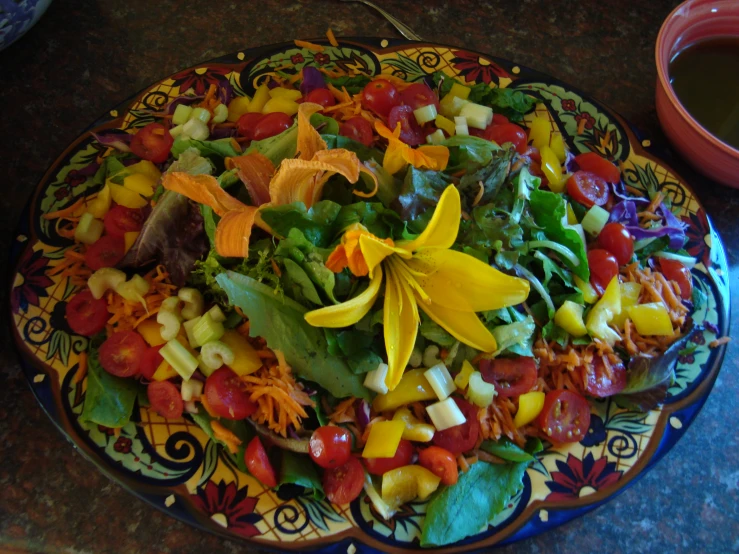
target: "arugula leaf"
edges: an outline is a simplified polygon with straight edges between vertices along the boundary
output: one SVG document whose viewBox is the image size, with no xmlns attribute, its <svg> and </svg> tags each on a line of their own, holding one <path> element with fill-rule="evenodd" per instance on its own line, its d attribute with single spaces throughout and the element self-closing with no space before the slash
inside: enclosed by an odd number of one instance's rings
<svg viewBox="0 0 739 554">
<path fill-rule="evenodd" d="M 119 154 L 117 155 L 110 155 L 103 159 L 103 161 L 96 172 L 93 178 L 93 184 L 102 186 L 108 178 L 110 178 L 126 169 L 121 160 L 129 156 L 125 154 Z M 122 184 L 122 179 L 120 183 L 116 184 Z"/>
<path fill-rule="evenodd" d="M 257 141 L 252 141 L 245 153 L 258 152 L 268 158 L 276 168 L 285 158 L 292 158 L 296 155 L 297 145 L 297 137 L 298 131 L 296 122 L 292 126 L 281 133 L 272 137 Z"/>
<path fill-rule="evenodd" d="M 526 204 L 530 197 L 531 192 L 539 187 L 541 180 L 539 177 L 535 177 L 531 174 L 526 166 L 523 166 L 512 182 L 516 192 L 516 195 L 513 208 L 511 212 L 510 218 L 513 223 L 518 223 L 524 211 Z"/>
<path fill-rule="evenodd" d="M 231 304 L 238 306 L 247 316 L 251 322 L 250 335 L 264 337 L 270 349 L 282 351 L 287 361 L 297 376 L 316 383 L 337 397 L 354 396 L 367 399 L 371 398 L 370 391 L 363 386 L 361 378 L 353 373 L 341 358 L 330 355 L 327 349 L 326 339 L 322 330 L 308 324 L 303 316 L 309 310 L 289 298 L 279 298 L 271 288 L 249 277 L 229 271 L 216 277 L 216 281 L 227 294 Z"/>
<path fill-rule="evenodd" d="M 193 175 L 206 174 L 211 175 L 214 169 L 213 164 L 206 158 L 200 155 L 200 151 L 194 147 L 189 147 L 180 153 L 178 157 L 170 166 L 167 170 L 167 173 L 174 172 L 184 172 Z"/>
<path fill-rule="evenodd" d="M 261 218 L 279 235 L 287 237 L 293 228 L 300 230 L 307 239 L 316 246 L 325 247 L 331 243 L 334 235 L 334 223 L 341 209 L 340 205 L 327 199 L 317 203 L 308 210 L 302 202 L 297 202 L 290 204 L 265 208 L 260 211 Z"/>
<path fill-rule="evenodd" d="M 297 454 L 288 450 L 283 450 L 280 474 L 277 488 L 287 484 L 296 485 L 313 491 L 313 497 L 317 500 L 321 501 L 325 498 L 325 494 L 323 490 L 322 484 L 314 465 L 307 456 Z"/>
<path fill-rule="evenodd" d="M 510 499 L 522 485 L 522 479 L 527 467 L 527 462 L 504 464 L 491 464 L 479 462 L 472 465 L 467 472 L 460 474 L 458 482 L 436 493 L 427 505 L 420 543 L 422 547 L 439 546 L 453 543 L 478 533 L 503 510 Z"/>
<path fill-rule="evenodd" d="M 331 302 L 338 303 L 335 296 L 336 275 L 325 266 L 324 260 L 330 253 L 313 245 L 298 228 L 292 228 L 287 237 L 280 241 L 274 253 L 276 258 L 287 257 L 300 266 L 301 270 L 309 277 L 313 284 L 321 288 Z"/>
</svg>

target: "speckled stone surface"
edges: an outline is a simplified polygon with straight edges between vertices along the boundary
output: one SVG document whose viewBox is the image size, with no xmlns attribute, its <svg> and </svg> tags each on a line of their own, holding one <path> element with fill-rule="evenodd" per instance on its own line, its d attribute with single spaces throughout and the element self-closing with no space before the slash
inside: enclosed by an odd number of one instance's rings
<svg viewBox="0 0 739 554">
<path fill-rule="evenodd" d="M 150 83 L 183 68 L 220 55 L 250 47 L 294 38 L 322 36 L 330 25 L 338 36 L 399 36 L 388 23 L 364 6 L 330 1 L 281 2 L 277 0 L 216 2 L 203 0 L 179 2 L 56 0 L 38 25 L 12 47 L 0 53 L 0 214 L 0 252 L 7 253 L 19 213 L 48 165 L 95 118 Z M 7 275 L 3 275 L 0 369 L 0 552 L 250 552 L 243 544 L 224 540 L 189 527 L 159 512 L 104 477 L 70 445 L 41 411 L 21 373 L 7 328 Z M 673 0 L 588 0 L 580 2 L 553 0 L 513 0 L 407 3 L 400 0 L 377 0 L 379 4 L 427 39 L 491 53 L 555 76 L 591 94 L 626 117 L 654 141 L 663 140 L 654 109 L 654 44 L 661 22 L 677 3 Z M 735 425 L 739 392 L 739 344 L 730 344 L 724 365 L 706 405 L 682 440 L 653 470 L 611 502 L 581 518 L 544 535 L 502 548 L 502 552 L 739 552 L 739 447 Z M 720 187 L 676 161 L 675 168 L 693 185 L 728 248 L 733 293 L 739 284 L 739 191 Z M 739 306 L 734 296 L 732 310 L 736 328 Z"/>
</svg>

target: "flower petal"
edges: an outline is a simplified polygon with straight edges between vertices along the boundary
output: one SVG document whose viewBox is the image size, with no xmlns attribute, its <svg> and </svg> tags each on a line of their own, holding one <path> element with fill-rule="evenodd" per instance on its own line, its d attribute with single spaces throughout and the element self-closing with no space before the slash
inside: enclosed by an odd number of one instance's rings
<svg viewBox="0 0 739 554">
<path fill-rule="evenodd" d="M 393 246 L 369 233 L 364 233 L 359 238 L 359 243 L 362 254 L 369 270 L 369 275 L 372 276 L 374 268 L 378 266 L 383 260 L 392 254 L 397 254 L 404 258 L 410 258 L 411 255 L 409 251 Z"/>
<path fill-rule="evenodd" d="M 162 177 L 162 184 L 165 189 L 172 190 L 181 194 L 196 202 L 209 206 L 220 216 L 231 210 L 241 210 L 247 206 L 225 191 L 214 177 L 210 175 L 192 175 L 182 172 L 165 173 Z"/>
<path fill-rule="evenodd" d="M 388 361 L 388 371 L 385 383 L 390 390 L 394 389 L 398 384 L 406 368 L 415 344 L 419 322 L 418 309 L 416 301 L 409 286 L 402 279 L 397 277 L 390 267 L 387 271 L 383 317 L 385 344 Z"/>
<path fill-rule="evenodd" d="M 310 123 L 310 116 L 315 113 L 323 109 L 321 105 L 309 102 L 300 103 L 297 116 L 298 131 L 297 140 L 297 152 L 299 159 L 310 160 L 319 151 L 326 150 L 327 145 L 319 133 Z"/>
<path fill-rule="evenodd" d="M 339 328 L 355 324 L 365 316 L 369 311 L 377 298 L 383 278 L 382 267 L 372 277 L 368 288 L 357 296 L 343 303 L 311 311 L 305 314 L 305 320 L 311 325 L 317 327 Z"/>
<path fill-rule="evenodd" d="M 447 167 L 450 154 L 448 147 L 441 145 L 423 145 L 415 149 L 410 147 L 404 151 L 404 155 L 407 162 L 418 168 L 427 167 L 432 170 L 443 171 Z"/>
<path fill-rule="evenodd" d="M 218 223 L 216 228 L 215 237 L 215 247 L 218 255 L 226 257 L 248 257 L 250 235 L 255 221 L 255 217 L 257 213 L 257 208 L 250 206 L 245 206 L 240 210 L 233 210 L 225 213 Z"/>
<path fill-rule="evenodd" d="M 419 300 L 418 304 L 423 311 L 435 322 L 451 334 L 454 338 L 483 352 L 493 352 L 497 350 L 497 344 L 493 335 L 482 323 L 474 312 L 465 312 L 446 308 L 433 303 L 425 303 Z"/>
<path fill-rule="evenodd" d="M 424 248 L 414 254 L 413 258 L 405 263 L 412 269 L 420 273 L 416 278 L 418 282 L 434 303 L 446 308 L 459 311 L 477 312 L 497 309 L 518 304 L 526 300 L 529 293 L 529 281 L 507 275 L 471 256 L 460 252 L 438 248 Z"/>
<path fill-rule="evenodd" d="M 431 219 L 425 230 L 414 240 L 407 242 L 399 243 L 404 248 L 413 251 L 423 247 L 437 247 L 446 249 L 451 247 L 456 240 L 461 216 L 461 204 L 459 192 L 454 185 L 449 185 L 442 194 Z"/>
</svg>

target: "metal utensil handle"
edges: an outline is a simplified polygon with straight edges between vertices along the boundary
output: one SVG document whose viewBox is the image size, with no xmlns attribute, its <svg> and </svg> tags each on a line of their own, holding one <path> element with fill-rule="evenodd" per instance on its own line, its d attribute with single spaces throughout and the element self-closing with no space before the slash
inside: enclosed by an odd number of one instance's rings
<svg viewBox="0 0 739 554">
<path fill-rule="evenodd" d="M 409 27 L 393 16 L 375 4 L 367 0 L 356 0 L 376 10 L 396 28 L 406 39 L 419 41 L 423 39 Z"/>
</svg>

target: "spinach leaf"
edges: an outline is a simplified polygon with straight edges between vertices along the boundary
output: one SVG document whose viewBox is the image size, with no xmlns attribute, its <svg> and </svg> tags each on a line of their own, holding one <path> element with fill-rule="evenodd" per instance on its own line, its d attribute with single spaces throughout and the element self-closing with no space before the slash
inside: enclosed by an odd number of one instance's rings
<svg viewBox="0 0 739 554">
<path fill-rule="evenodd" d="M 188 415 L 205 433 L 208 437 L 222 447 L 224 455 L 228 456 L 233 463 L 244 473 L 249 473 L 244 460 L 244 455 L 246 447 L 256 434 L 252 426 L 248 424 L 243 420 L 239 421 L 230 420 L 223 418 L 215 418 L 209 415 L 204 409 L 197 413 Z M 224 427 L 234 433 L 241 441 L 237 453 L 232 453 L 226 444 L 215 437 L 211 422 L 216 419 Z"/>
<path fill-rule="evenodd" d="M 323 500 L 325 497 L 321 481 L 315 468 L 315 466 L 307 456 L 297 454 L 288 450 L 282 450 L 282 457 L 280 474 L 277 489 L 286 484 L 297 485 L 313 491 L 313 497 L 317 500 Z"/>
<path fill-rule="evenodd" d="M 285 158 L 292 158 L 296 155 L 297 145 L 297 123 L 294 123 L 291 127 L 279 134 L 262 140 L 252 142 L 245 153 L 258 152 L 268 158 L 276 168 Z"/>
<path fill-rule="evenodd" d="M 498 441 L 486 440 L 482 442 L 480 448 L 485 451 L 500 458 L 513 462 L 529 462 L 535 460 L 535 454 L 544 448 L 540 440 L 536 438 L 529 439 L 526 445 L 523 449 L 505 437 L 501 437 Z"/>
<path fill-rule="evenodd" d="M 316 246 L 325 247 L 331 243 L 334 235 L 334 223 L 341 209 L 340 205 L 332 201 L 324 200 L 317 203 L 308 210 L 302 202 L 266 208 L 260 211 L 261 218 L 279 235 L 287 237 L 293 228 L 300 230 L 307 239 Z"/>
<path fill-rule="evenodd" d="M 323 303 L 312 281 L 303 268 L 290 258 L 283 258 L 282 262 L 286 270 L 282 277 L 284 290 L 291 298 L 304 305 L 306 300 L 311 303 L 322 306 Z"/>
<path fill-rule="evenodd" d="M 389 208 L 400 193 L 400 181 L 386 171 L 380 163 L 372 159 L 364 162 L 365 166 L 373 173 L 378 183 L 376 195 L 375 196 L 384 206 Z M 369 191 L 373 185 L 369 177 L 366 173 L 362 173 L 361 178 Z"/>
</svg>

